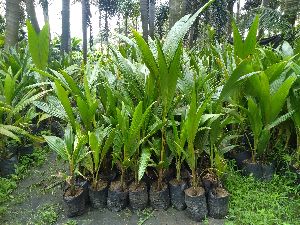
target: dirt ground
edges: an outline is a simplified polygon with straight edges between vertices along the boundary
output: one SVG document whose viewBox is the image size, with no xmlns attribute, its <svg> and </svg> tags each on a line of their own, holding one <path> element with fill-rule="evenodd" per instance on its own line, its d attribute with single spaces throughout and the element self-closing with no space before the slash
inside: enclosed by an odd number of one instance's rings
<svg viewBox="0 0 300 225">
<path fill-rule="evenodd" d="M 86 213 L 82 216 L 70 219 L 65 216 L 62 198 L 63 191 L 56 177 L 62 167 L 61 163 L 57 161 L 55 155 L 51 154 L 48 161 L 41 167 L 32 169 L 29 176 L 20 182 L 18 187 L 13 194 L 14 200 L 10 203 L 9 208 L 3 218 L 0 218 L 0 224 L 15 225 L 21 224 L 22 225 L 40 225 L 57 224 L 61 225 L 65 224 L 76 225 L 74 224 L 83 225 L 139 225 L 143 224 L 148 225 L 190 225 L 201 224 L 220 225 L 224 224 L 224 220 L 217 220 L 209 218 L 201 223 L 197 223 L 186 216 L 184 211 L 178 211 L 170 207 L 167 211 L 154 211 L 150 208 L 140 212 L 133 212 L 128 209 L 118 213 L 111 212 L 107 209 L 96 210 L 94 209 L 88 208 Z"/>
</svg>

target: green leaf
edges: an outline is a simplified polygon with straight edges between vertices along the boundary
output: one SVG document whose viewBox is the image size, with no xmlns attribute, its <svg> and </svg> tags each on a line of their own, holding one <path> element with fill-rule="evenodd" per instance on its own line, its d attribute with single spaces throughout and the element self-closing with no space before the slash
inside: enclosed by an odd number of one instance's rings
<svg viewBox="0 0 300 225">
<path fill-rule="evenodd" d="M 76 103 L 77 101 L 78 110 L 80 114 L 80 116 L 84 124 L 86 129 L 89 130 L 91 129 L 90 124 L 92 121 L 90 117 L 89 111 L 89 109 L 90 111 L 89 106 L 86 101 L 81 98 L 78 95 Z"/>
<path fill-rule="evenodd" d="M 104 158 L 107 154 L 109 149 L 112 145 L 114 141 L 115 135 L 115 129 L 113 129 L 109 131 L 108 137 L 107 137 L 101 153 L 100 160 L 100 165 L 104 159 Z"/>
<path fill-rule="evenodd" d="M 68 117 L 68 120 L 71 124 L 72 126 L 76 131 L 77 125 L 73 112 L 70 102 L 68 98 L 68 95 L 64 88 L 60 85 L 58 81 L 55 81 L 55 85 L 57 94 L 57 96 L 63 106 Z"/>
<path fill-rule="evenodd" d="M 50 115 L 66 121 L 67 119 L 67 115 L 62 105 L 59 105 L 62 107 L 57 107 L 57 105 L 54 105 L 49 102 L 47 103 L 39 101 L 34 101 L 33 104 L 38 108 L 46 113 Z M 59 101 L 58 98 L 57 101 Z"/>
<path fill-rule="evenodd" d="M 240 83 L 239 79 L 243 76 L 251 73 L 254 71 L 249 59 L 248 61 L 247 59 L 240 63 L 232 73 L 231 75 L 224 85 L 222 89 L 221 93 L 219 97 L 219 101 L 230 95 L 235 89 L 239 87 L 239 85 L 242 81 Z"/>
<path fill-rule="evenodd" d="M 19 137 L 12 132 L 4 126 L 5 125 L 0 124 L 0 134 L 11 138 L 18 142 L 20 142 L 20 141 Z"/>
<path fill-rule="evenodd" d="M 177 22 L 176 22 L 167 35 L 163 47 L 163 51 L 166 57 L 167 64 L 168 63 L 173 59 L 176 52 L 180 43 L 183 39 L 184 37 L 199 15 L 211 5 L 215 0 L 211 0 L 208 2 L 197 11 L 193 16 L 187 15 L 183 17 Z"/>
<path fill-rule="evenodd" d="M 14 78 L 8 73 L 7 72 L 4 82 L 4 88 L 3 93 L 5 97 L 5 100 L 7 104 L 11 105 L 12 101 L 14 97 L 15 91 L 16 82 Z"/>
<path fill-rule="evenodd" d="M 265 127 L 267 128 L 265 129 L 269 129 L 269 130 L 277 126 L 288 119 L 292 117 L 292 116 L 295 112 L 293 109 L 292 111 L 285 114 L 276 119 L 275 121 Z"/>
<path fill-rule="evenodd" d="M 250 28 L 244 44 L 244 57 L 250 56 L 249 55 L 254 53 L 257 41 L 256 42 L 257 33 L 259 25 L 259 15 L 256 15 L 252 24 Z"/>
<path fill-rule="evenodd" d="M 256 43 L 256 40 L 257 32 L 259 24 L 259 15 L 257 15 L 254 20 L 250 28 L 247 36 L 245 41 L 243 42 L 242 38 L 234 21 L 232 24 L 233 26 L 234 45 L 234 49 L 235 55 L 236 55 L 242 59 L 244 59 L 250 55 L 254 53 L 257 41 Z"/>
<path fill-rule="evenodd" d="M 27 106 L 31 104 L 33 104 L 33 102 L 41 98 L 47 94 L 48 93 L 52 91 L 52 89 L 48 90 L 46 90 L 36 94 L 30 97 L 29 98 L 25 96 L 26 97 L 22 98 L 14 108 L 11 113 L 11 116 L 16 114 L 20 112 L 22 110 Z"/>
<path fill-rule="evenodd" d="M 33 27 L 29 21 L 28 19 L 26 23 L 27 25 L 29 50 L 32 57 L 34 63 L 39 69 L 44 70 L 46 69 L 48 63 L 49 47 L 49 40 L 50 42 L 49 36 L 50 32 L 49 31 L 49 25 L 47 22 L 39 33 L 36 33 Z"/>
<path fill-rule="evenodd" d="M 238 28 L 234 20 L 232 21 L 233 35 L 233 39 L 234 51 L 235 55 L 239 56 L 240 58 L 242 55 L 242 51 L 244 50 L 242 50 L 244 46 L 243 46 L 244 44 L 242 38 L 242 37 L 239 32 Z"/>
<path fill-rule="evenodd" d="M 249 122 L 250 122 L 250 126 L 254 135 L 255 138 L 258 138 L 260 135 L 262 131 L 263 124 L 262 122 L 262 118 L 260 110 L 257 105 L 254 101 L 253 98 L 249 97 L 248 98 L 248 113 L 247 111 Z"/>
<path fill-rule="evenodd" d="M 97 136 L 96 136 L 95 132 L 90 132 L 88 133 L 89 139 L 89 144 L 91 151 L 92 149 L 93 161 L 96 169 L 97 167 L 98 169 L 100 158 L 99 160 L 100 154 L 100 148 Z"/>
<path fill-rule="evenodd" d="M 156 63 L 155 59 L 148 45 L 141 35 L 137 32 L 138 31 L 133 30 L 133 34 L 138 46 L 140 51 L 141 51 L 143 60 L 147 66 L 151 73 L 150 77 L 151 76 L 157 77 L 158 75 L 158 67 Z"/>
<path fill-rule="evenodd" d="M 67 161 L 68 159 L 69 161 L 68 155 L 66 154 L 64 141 L 60 138 L 55 136 L 43 136 L 45 140 L 51 149 L 57 153 L 61 158 Z"/>
<path fill-rule="evenodd" d="M 270 121 L 274 121 L 282 109 L 290 90 L 293 84 L 296 80 L 297 79 L 296 76 L 291 76 L 287 78 L 275 93 L 271 97 L 271 116 Z"/>
<path fill-rule="evenodd" d="M 274 81 L 283 73 L 288 62 L 289 61 L 283 61 L 275 64 L 273 64 L 265 70 L 265 74 L 268 76 L 270 84 L 271 83 Z"/>
<path fill-rule="evenodd" d="M 151 154 L 149 149 L 148 148 L 144 148 L 142 151 L 140 158 L 139 164 L 138 175 L 138 181 L 140 181 L 143 177 L 145 173 L 147 167 L 150 160 Z"/>
</svg>

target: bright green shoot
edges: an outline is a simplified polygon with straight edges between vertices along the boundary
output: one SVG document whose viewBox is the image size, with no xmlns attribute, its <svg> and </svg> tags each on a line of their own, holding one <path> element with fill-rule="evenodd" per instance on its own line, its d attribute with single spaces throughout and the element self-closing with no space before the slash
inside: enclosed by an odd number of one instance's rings
<svg viewBox="0 0 300 225">
<path fill-rule="evenodd" d="M 299 108 L 300 94 L 299 90 L 300 92 L 299 86 L 292 89 L 290 97 L 289 99 L 288 104 L 289 111 L 294 111 L 294 113 L 292 117 L 294 124 L 296 132 L 297 144 L 297 146 L 295 158 L 297 166 L 300 167 L 300 110 Z"/>
<path fill-rule="evenodd" d="M 279 115 L 283 108 L 291 88 L 296 79 L 296 76 L 290 76 L 284 80 L 280 79 L 277 79 L 276 88 L 275 88 L 270 84 L 269 80 L 270 74 L 268 77 L 265 72 L 261 72 L 261 73 L 251 77 L 249 80 L 250 87 L 248 92 L 252 95 L 247 97 L 248 105 L 248 109 L 240 108 L 246 113 L 254 138 L 254 144 L 252 148 L 252 160 L 255 161 L 256 155 L 257 153 L 260 157 L 264 157 L 264 153 L 269 143 L 271 135 L 271 129 L 291 117 L 294 112 L 290 112 L 279 117 Z"/>
<path fill-rule="evenodd" d="M 173 117 L 172 118 L 171 120 L 172 124 L 172 131 L 173 132 L 167 133 L 167 142 L 170 149 L 176 161 L 176 179 L 177 181 L 181 181 L 181 167 L 183 162 L 184 162 L 186 155 L 185 145 L 187 140 L 187 135 L 186 128 L 184 125 L 183 120 L 181 124 L 180 129 L 181 130 L 178 130 L 177 125 Z"/>
<path fill-rule="evenodd" d="M 113 161 L 117 164 L 121 171 L 121 182 L 122 188 L 125 188 L 125 174 L 127 169 L 131 166 L 133 167 L 136 185 L 138 181 L 138 165 L 139 151 L 140 145 L 155 131 L 150 132 L 148 136 L 142 138 L 141 135 L 142 126 L 144 125 L 145 120 L 149 115 L 151 111 L 152 103 L 143 113 L 143 102 L 140 102 L 135 108 L 131 120 L 130 120 L 128 111 L 124 103 L 122 103 L 122 108 L 121 110 L 117 108 L 117 117 L 118 123 L 114 145 L 113 157 Z"/>
<path fill-rule="evenodd" d="M 75 195 L 75 176 L 78 171 L 79 165 L 89 153 L 86 149 L 85 145 L 87 140 L 86 136 L 79 133 L 75 135 L 74 135 L 72 127 L 69 124 L 65 130 L 64 139 L 54 136 L 43 136 L 46 141 L 51 149 L 57 153 L 61 158 L 69 163 L 69 170 L 70 176 L 68 180 L 68 181 L 70 185 L 71 195 Z"/>
<path fill-rule="evenodd" d="M 191 101 L 189 107 L 186 118 L 185 119 L 184 124 L 186 132 L 186 136 L 188 145 L 186 160 L 192 172 L 192 185 L 194 188 L 197 187 L 197 176 L 196 172 L 197 164 L 197 159 L 200 153 L 201 152 L 196 152 L 194 144 L 196 136 L 197 132 L 198 134 L 199 127 L 208 103 L 209 100 L 210 102 L 210 98 L 208 98 L 198 107 L 197 108 L 196 94 L 194 89 L 191 96 Z"/>
<path fill-rule="evenodd" d="M 38 69 L 45 70 L 48 64 L 49 49 L 50 39 L 49 23 L 46 23 L 40 32 L 38 34 L 34 29 L 34 28 L 29 21 L 28 19 L 26 22 L 28 32 L 28 36 L 29 50 L 32 57 L 32 59 L 34 63 L 37 67 Z"/>
<path fill-rule="evenodd" d="M 99 174 L 100 168 L 104 159 L 113 143 L 115 135 L 115 129 L 108 127 L 104 128 L 103 126 L 98 128 L 93 132 L 89 132 L 88 134 L 89 138 L 89 145 L 91 152 L 87 157 L 85 161 L 85 166 L 93 176 L 92 185 L 93 188 L 96 188 L 99 180 Z"/>
</svg>

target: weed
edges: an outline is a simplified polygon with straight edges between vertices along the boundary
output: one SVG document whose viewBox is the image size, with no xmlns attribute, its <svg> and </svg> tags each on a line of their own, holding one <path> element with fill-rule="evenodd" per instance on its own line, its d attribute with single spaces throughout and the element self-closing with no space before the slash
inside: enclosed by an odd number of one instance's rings
<svg viewBox="0 0 300 225">
<path fill-rule="evenodd" d="M 13 199 L 15 203 L 19 203 L 25 199 L 23 195 L 19 198 L 17 198 L 17 199 L 13 197 L 12 193 L 17 187 L 17 182 L 27 176 L 30 169 L 34 166 L 39 166 L 43 164 L 47 158 L 48 152 L 49 152 L 48 148 L 45 148 L 41 149 L 35 149 L 35 151 L 30 155 L 21 157 L 19 164 L 16 167 L 16 173 L 12 175 L 8 178 L 1 178 L 0 176 L 0 215 L 4 214 L 7 210 L 7 208 L 9 204 Z"/>
<path fill-rule="evenodd" d="M 228 175 L 228 178 L 226 182 L 228 190 L 231 193 L 229 211 L 229 215 L 226 223 L 227 225 L 234 224 L 264 225 L 281 224 L 299 224 L 300 218 L 299 210 L 300 206 L 300 197 L 299 199 L 300 187 L 294 186 L 294 177 L 290 174 L 286 174 L 282 176 L 274 175 L 273 179 L 269 182 L 258 181 L 251 177 L 242 177 L 239 172 L 231 170 Z"/>
<path fill-rule="evenodd" d="M 148 208 L 147 208 L 142 211 L 140 211 L 137 213 L 139 218 L 138 223 L 138 225 L 141 225 L 145 223 L 153 214 L 153 210 L 152 210 Z"/>
<path fill-rule="evenodd" d="M 58 218 L 58 205 L 52 204 L 46 204 L 40 208 L 37 213 L 34 217 L 34 225 L 48 225 L 55 224 Z"/>
<path fill-rule="evenodd" d="M 67 222 L 62 225 L 77 225 L 78 223 L 74 220 L 68 220 Z"/>
</svg>

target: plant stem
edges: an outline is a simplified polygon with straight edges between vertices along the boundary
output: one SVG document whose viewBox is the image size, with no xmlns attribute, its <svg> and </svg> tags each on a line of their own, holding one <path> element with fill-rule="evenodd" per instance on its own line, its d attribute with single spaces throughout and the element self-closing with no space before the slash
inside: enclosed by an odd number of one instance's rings
<svg viewBox="0 0 300 225">
<path fill-rule="evenodd" d="M 252 149 L 252 162 L 255 162 L 256 160 L 256 154 L 258 142 L 258 139 L 256 138 L 254 138 L 254 147 Z"/>
<path fill-rule="evenodd" d="M 138 181 L 138 168 L 136 165 L 135 169 L 134 174 L 135 172 L 135 186 L 137 187 L 139 182 Z"/>
<path fill-rule="evenodd" d="M 121 168 L 121 187 L 123 191 L 125 188 L 125 179 L 124 181 L 125 174 L 125 170 L 123 166 Z"/>
<path fill-rule="evenodd" d="M 75 178 L 74 171 L 73 167 L 74 168 L 72 164 L 70 164 L 70 178 L 71 176 L 70 181 L 70 188 L 71 196 L 75 196 Z"/>
<path fill-rule="evenodd" d="M 196 188 L 197 187 L 196 176 L 196 171 L 194 167 L 192 170 L 192 184 L 193 188 Z"/>
<path fill-rule="evenodd" d="M 176 159 L 176 180 L 179 182 L 181 179 L 181 164 L 178 159 L 177 161 Z"/>
<path fill-rule="evenodd" d="M 297 127 L 296 130 L 297 139 L 297 143 L 296 158 L 296 162 L 298 165 L 299 167 L 300 165 L 300 127 Z"/>
<path fill-rule="evenodd" d="M 165 146 L 165 130 L 164 125 L 161 130 L 162 134 L 161 146 L 160 157 L 160 163 L 164 162 Z M 162 189 L 163 170 L 163 166 L 161 164 L 160 166 L 158 178 L 158 182 L 157 186 L 158 185 L 157 189 L 160 190 Z M 164 112 L 163 119 L 163 124 L 165 124 L 166 117 Z"/>
</svg>

